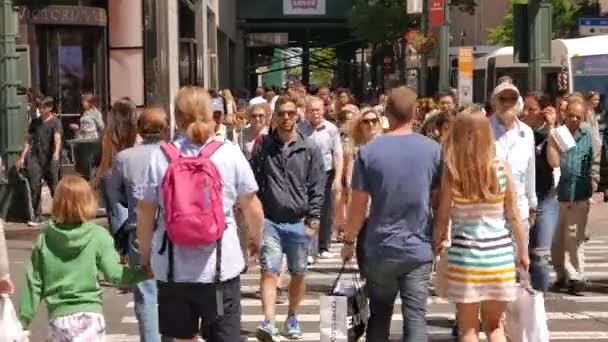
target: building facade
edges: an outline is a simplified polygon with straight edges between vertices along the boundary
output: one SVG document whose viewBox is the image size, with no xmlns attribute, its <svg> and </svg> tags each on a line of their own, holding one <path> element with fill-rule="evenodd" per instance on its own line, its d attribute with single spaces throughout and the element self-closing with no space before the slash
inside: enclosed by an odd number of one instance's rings
<svg viewBox="0 0 608 342">
<path fill-rule="evenodd" d="M 58 113 L 66 123 L 78 119 L 80 112 L 80 95 L 89 91 L 98 96 L 101 108 L 106 111 L 111 103 L 122 97 L 130 97 L 140 109 L 147 105 L 161 105 L 169 109 L 175 93 L 181 85 L 198 85 L 210 88 L 237 88 L 242 86 L 242 69 L 238 56 L 240 44 L 236 18 L 236 0 L 48 0 L 41 6 L 39 1 L 21 1 L 19 9 L 19 34 L 17 44 L 29 47 L 31 93 L 56 97 Z"/>
</svg>

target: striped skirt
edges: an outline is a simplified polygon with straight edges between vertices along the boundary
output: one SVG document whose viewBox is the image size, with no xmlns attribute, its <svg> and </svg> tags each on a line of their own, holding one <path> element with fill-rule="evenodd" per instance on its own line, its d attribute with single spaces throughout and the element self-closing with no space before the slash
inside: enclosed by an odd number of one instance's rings
<svg viewBox="0 0 608 342">
<path fill-rule="evenodd" d="M 485 301 L 514 301 L 516 294 L 516 271 L 514 259 L 514 247 L 509 232 L 505 230 L 500 235 L 492 237 L 474 238 L 457 233 L 452 238 L 452 244 L 447 253 L 448 264 L 447 271 L 447 298 L 456 303 L 477 303 Z"/>
</svg>

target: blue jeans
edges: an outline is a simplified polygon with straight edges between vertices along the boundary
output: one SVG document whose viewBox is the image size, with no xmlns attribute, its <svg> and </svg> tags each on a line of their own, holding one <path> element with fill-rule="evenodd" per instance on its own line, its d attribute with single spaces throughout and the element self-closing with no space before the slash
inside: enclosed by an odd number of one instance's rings
<svg viewBox="0 0 608 342">
<path fill-rule="evenodd" d="M 550 285 L 550 267 L 549 259 L 551 248 L 558 224 L 559 216 L 559 203 L 554 193 L 546 197 L 538 197 L 539 200 L 537 210 L 536 223 L 530 230 L 529 250 L 530 258 L 530 274 L 531 284 L 534 289 L 541 291 L 547 291 Z"/>
<path fill-rule="evenodd" d="M 260 256 L 260 264 L 263 271 L 268 273 L 279 274 L 281 271 L 284 253 L 287 260 L 287 264 L 290 274 L 305 274 L 307 267 L 307 259 L 310 243 L 310 239 L 306 233 L 305 227 L 303 223 L 276 223 L 266 219 L 264 223 L 263 241 Z"/>
<path fill-rule="evenodd" d="M 154 279 L 141 282 L 137 284 L 133 291 L 135 307 L 134 308 L 135 314 L 138 321 L 140 337 L 142 342 L 171 342 L 173 339 L 161 337 L 159 330 L 157 302 L 157 287 Z M 140 265 L 140 256 L 138 243 L 136 239 L 135 229 L 129 232 L 129 267 L 135 267 Z"/>
<path fill-rule="evenodd" d="M 403 318 L 403 342 L 423 342 L 428 340 L 427 331 L 427 325 L 425 317 L 427 309 L 427 299 L 429 292 L 430 275 L 433 262 L 421 263 L 415 263 L 393 260 L 380 260 L 376 259 L 366 261 L 367 290 L 370 302 L 370 314 L 367 331 L 367 340 L 377 342 L 388 342 L 395 298 L 399 292 L 402 303 L 401 307 Z"/>
<path fill-rule="evenodd" d="M 106 183 L 108 181 L 103 177 L 101 181 L 102 192 L 105 204 L 110 232 L 114 238 L 120 254 L 124 255 L 128 254 L 129 249 L 128 242 L 129 238 L 126 231 L 126 225 L 128 218 L 128 209 L 115 198 L 117 196 L 109 193 L 109 189 Z"/>
</svg>

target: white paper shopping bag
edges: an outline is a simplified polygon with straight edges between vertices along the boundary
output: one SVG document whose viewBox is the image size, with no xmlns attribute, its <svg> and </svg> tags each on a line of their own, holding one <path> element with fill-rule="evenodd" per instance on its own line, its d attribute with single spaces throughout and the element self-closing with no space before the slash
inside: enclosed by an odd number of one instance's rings
<svg viewBox="0 0 608 342">
<path fill-rule="evenodd" d="M 9 297 L 5 295 L 0 296 L 0 342 L 27 342 L 28 340 L 27 334 L 24 332 L 12 303 Z"/>
<path fill-rule="evenodd" d="M 542 293 L 525 287 L 521 285 L 517 290 L 517 299 L 509 304 L 506 312 L 505 329 L 505 333 L 511 342 L 549 342 L 549 334 L 544 303 L 544 297 Z"/>
<path fill-rule="evenodd" d="M 348 342 L 348 324 L 347 320 L 348 316 L 348 298 L 345 296 L 321 296 L 320 301 L 320 342 Z"/>
</svg>

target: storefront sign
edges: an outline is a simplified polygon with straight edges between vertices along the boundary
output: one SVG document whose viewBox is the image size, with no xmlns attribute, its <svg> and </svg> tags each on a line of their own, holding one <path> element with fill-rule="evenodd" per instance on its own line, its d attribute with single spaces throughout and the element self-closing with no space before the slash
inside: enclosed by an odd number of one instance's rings
<svg viewBox="0 0 608 342">
<path fill-rule="evenodd" d="M 430 2 L 429 11 L 429 24 L 432 26 L 440 26 L 444 25 L 444 12 L 445 0 L 426 0 Z"/>
<path fill-rule="evenodd" d="M 25 23 L 47 25 L 70 25 L 93 26 L 107 26 L 107 17 L 105 9 L 96 7 L 78 6 L 47 6 L 45 7 L 35 8 L 21 7 L 19 13 L 19 19 L 21 23 Z"/>
<path fill-rule="evenodd" d="M 463 47 L 459 49 L 458 70 L 458 81 L 459 103 L 461 105 L 465 105 L 473 103 L 473 48 L 469 47 Z"/>
<path fill-rule="evenodd" d="M 326 15 L 326 0 L 283 0 L 283 15 Z"/>
</svg>

